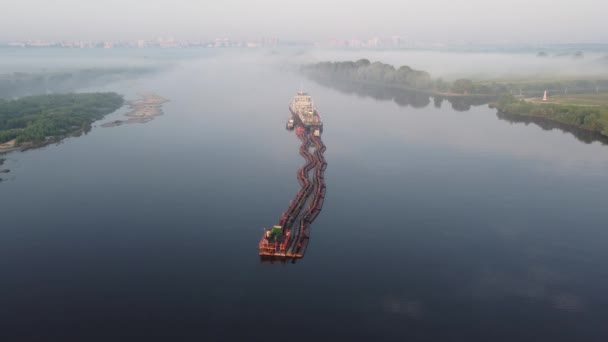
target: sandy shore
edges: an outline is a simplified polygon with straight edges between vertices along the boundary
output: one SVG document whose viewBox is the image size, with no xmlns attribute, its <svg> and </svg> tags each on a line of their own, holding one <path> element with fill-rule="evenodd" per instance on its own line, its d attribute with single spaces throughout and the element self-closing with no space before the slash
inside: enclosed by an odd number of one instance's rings
<svg viewBox="0 0 608 342">
<path fill-rule="evenodd" d="M 145 93 L 143 94 L 139 94 L 142 98 L 130 101 L 126 104 L 132 109 L 124 115 L 130 119 L 124 120 L 117 120 L 102 124 L 101 127 L 116 127 L 125 124 L 142 123 L 146 123 L 163 114 L 162 107 L 164 103 L 170 101 L 154 93 Z"/>
<path fill-rule="evenodd" d="M 7 153 L 13 151 L 20 150 L 21 148 L 15 146 L 16 142 L 16 140 L 14 139 L 10 141 L 2 144 L 0 144 L 0 154 Z M 3 164 L 1 163 L 0 163 L 1 166 Z"/>
</svg>

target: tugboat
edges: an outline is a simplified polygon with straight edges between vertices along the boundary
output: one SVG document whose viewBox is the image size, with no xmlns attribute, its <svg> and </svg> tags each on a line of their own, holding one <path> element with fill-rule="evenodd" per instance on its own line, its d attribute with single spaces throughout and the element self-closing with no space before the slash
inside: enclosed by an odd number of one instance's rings
<svg viewBox="0 0 608 342">
<path fill-rule="evenodd" d="M 264 229 L 264 233 L 262 238 L 259 244 L 260 256 L 272 256 L 276 255 L 278 256 L 285 255 L 287 245 L 291 232 L 289 231 L 285 234 L 283 234 L 283 230 L 281 225 L 276 225 L 269 229 Z"/>
<path fill-rule="evenodd" d="M 287 123 L 286 125 L 286 129 L 289 130 L 293 130 L 295 125 L 294 120 L 293 118 L 290 118 Z"/>
</svg>

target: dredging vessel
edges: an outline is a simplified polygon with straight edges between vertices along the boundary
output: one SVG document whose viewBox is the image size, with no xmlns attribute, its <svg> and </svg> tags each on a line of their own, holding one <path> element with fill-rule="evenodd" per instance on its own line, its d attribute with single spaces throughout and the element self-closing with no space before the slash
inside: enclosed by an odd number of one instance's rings
<svg viewBox="0 0 608 342">
<path fill-rule="evenodd" d="M 301 140 L 300 155 L 305 158 L 306 164 L 297 170 L 297 178 L 301 188 L 280 218 L 279 223 L 271 228 L 265 228 L 263 235 L 259 243 L 259 255 L 263 258 L 296 259 L 303 257 L 310 237 L 310 226 L 321 211 L 324 201 L 326 188 L 324 178 L 324 172 L 327 166 L 323 153 L 326 148 L 321 139 L 323 124 L 320 115 L 313 105 L 312 96 L 300 90 L 289 105 L 291 116 L 286 125 L 287 130 L 295 130 L 297 137 Z M 315 148 L 314 154 L 309 150 L 313 144 Z M 312 170 L 312 180 L 308 176 Z"/>
<path fill-rule="evenodd" d="M 292 115 L 292 119 L 296 122 L 294 123 L 310 129 L 314 131 L 319 130 L 318 135 L 322 131 L 323 125 L 320 114 L 319 113 L 314 106 L 312 96 L 303 91 L 299 91 L 290 104 L 289 109 Z"/>
</svg>

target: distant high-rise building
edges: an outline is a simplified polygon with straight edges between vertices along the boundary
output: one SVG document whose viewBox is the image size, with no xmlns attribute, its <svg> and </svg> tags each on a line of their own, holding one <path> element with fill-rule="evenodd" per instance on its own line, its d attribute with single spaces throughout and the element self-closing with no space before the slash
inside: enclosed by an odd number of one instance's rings
<svg viewBox="0 0 608 342">
<path fill-rule="evenodd" d="M 401 45 L 401 37 L 399 36 L 392 36 L 391 39 L 392 43 L 392 47 L 395 48 L 399 48 Z"/>
</svg>

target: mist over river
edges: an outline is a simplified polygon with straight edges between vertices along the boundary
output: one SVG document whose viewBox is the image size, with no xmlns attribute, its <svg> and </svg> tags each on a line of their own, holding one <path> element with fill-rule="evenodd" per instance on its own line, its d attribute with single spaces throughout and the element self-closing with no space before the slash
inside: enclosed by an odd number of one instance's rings
<svg viewBox="0 0 608 342">
<path fill-rule="evenodd" d="M 90 133 L 39 149 L 4 155 L 10 174 L 0 174 L 0 316 L 2 341 L 119 340 L 227 341 L 310 340 L 393 341 L 605 341 L 608 336 L 608 247 L 606 200 L 608 196 L 608 147 L 599 142 L 584 142 L 567 132 L 499 118 L 486 104 L 456 111 L 447 101 L 416 105 L 315 84 L 294 71 L 296 62 L 353 58 L 360 53 L 282 50 L 235 51 L 130 49 L 110 51 L 34 49 L 5 49 L 0 73 L 66 70 L 77 68 L 134 67 L 158 68 L 153 72 L 90 84 L 77 91 L 115 91 L 131 99 L 148 90 L 170 100 L 163 107 L 164 114 L 147 123 L 101 128 L 103 123 L 124 118 L 126 107 L 96 123 Z M 295 173 L 304 161 L 298 153 L 300 141 L 285 128 L 289 103 L 301 85 L 312 95 L 324 122 L 327 193 L 323 209 L 311 228 L 311 239 L 305 257 L 294 264 L 260 263 L 257 246 L 263 228 L 275 224 L 299 188 Z M 387 52 L 368 58 L 428 70 L 434 75 L 453 75 L 446 66 L 452 55 L 417 52 Z M 474 61 L 513 60 L 524 66 L 530 56 L 475 54 Z M 563 64 L 550 62 L 544 66 L 559 69 Z M 465 61 L 466 54 L 457 54 L 457 61 Z M 425 59 L 429 65 L 415 65 Z"/>
</svg>

